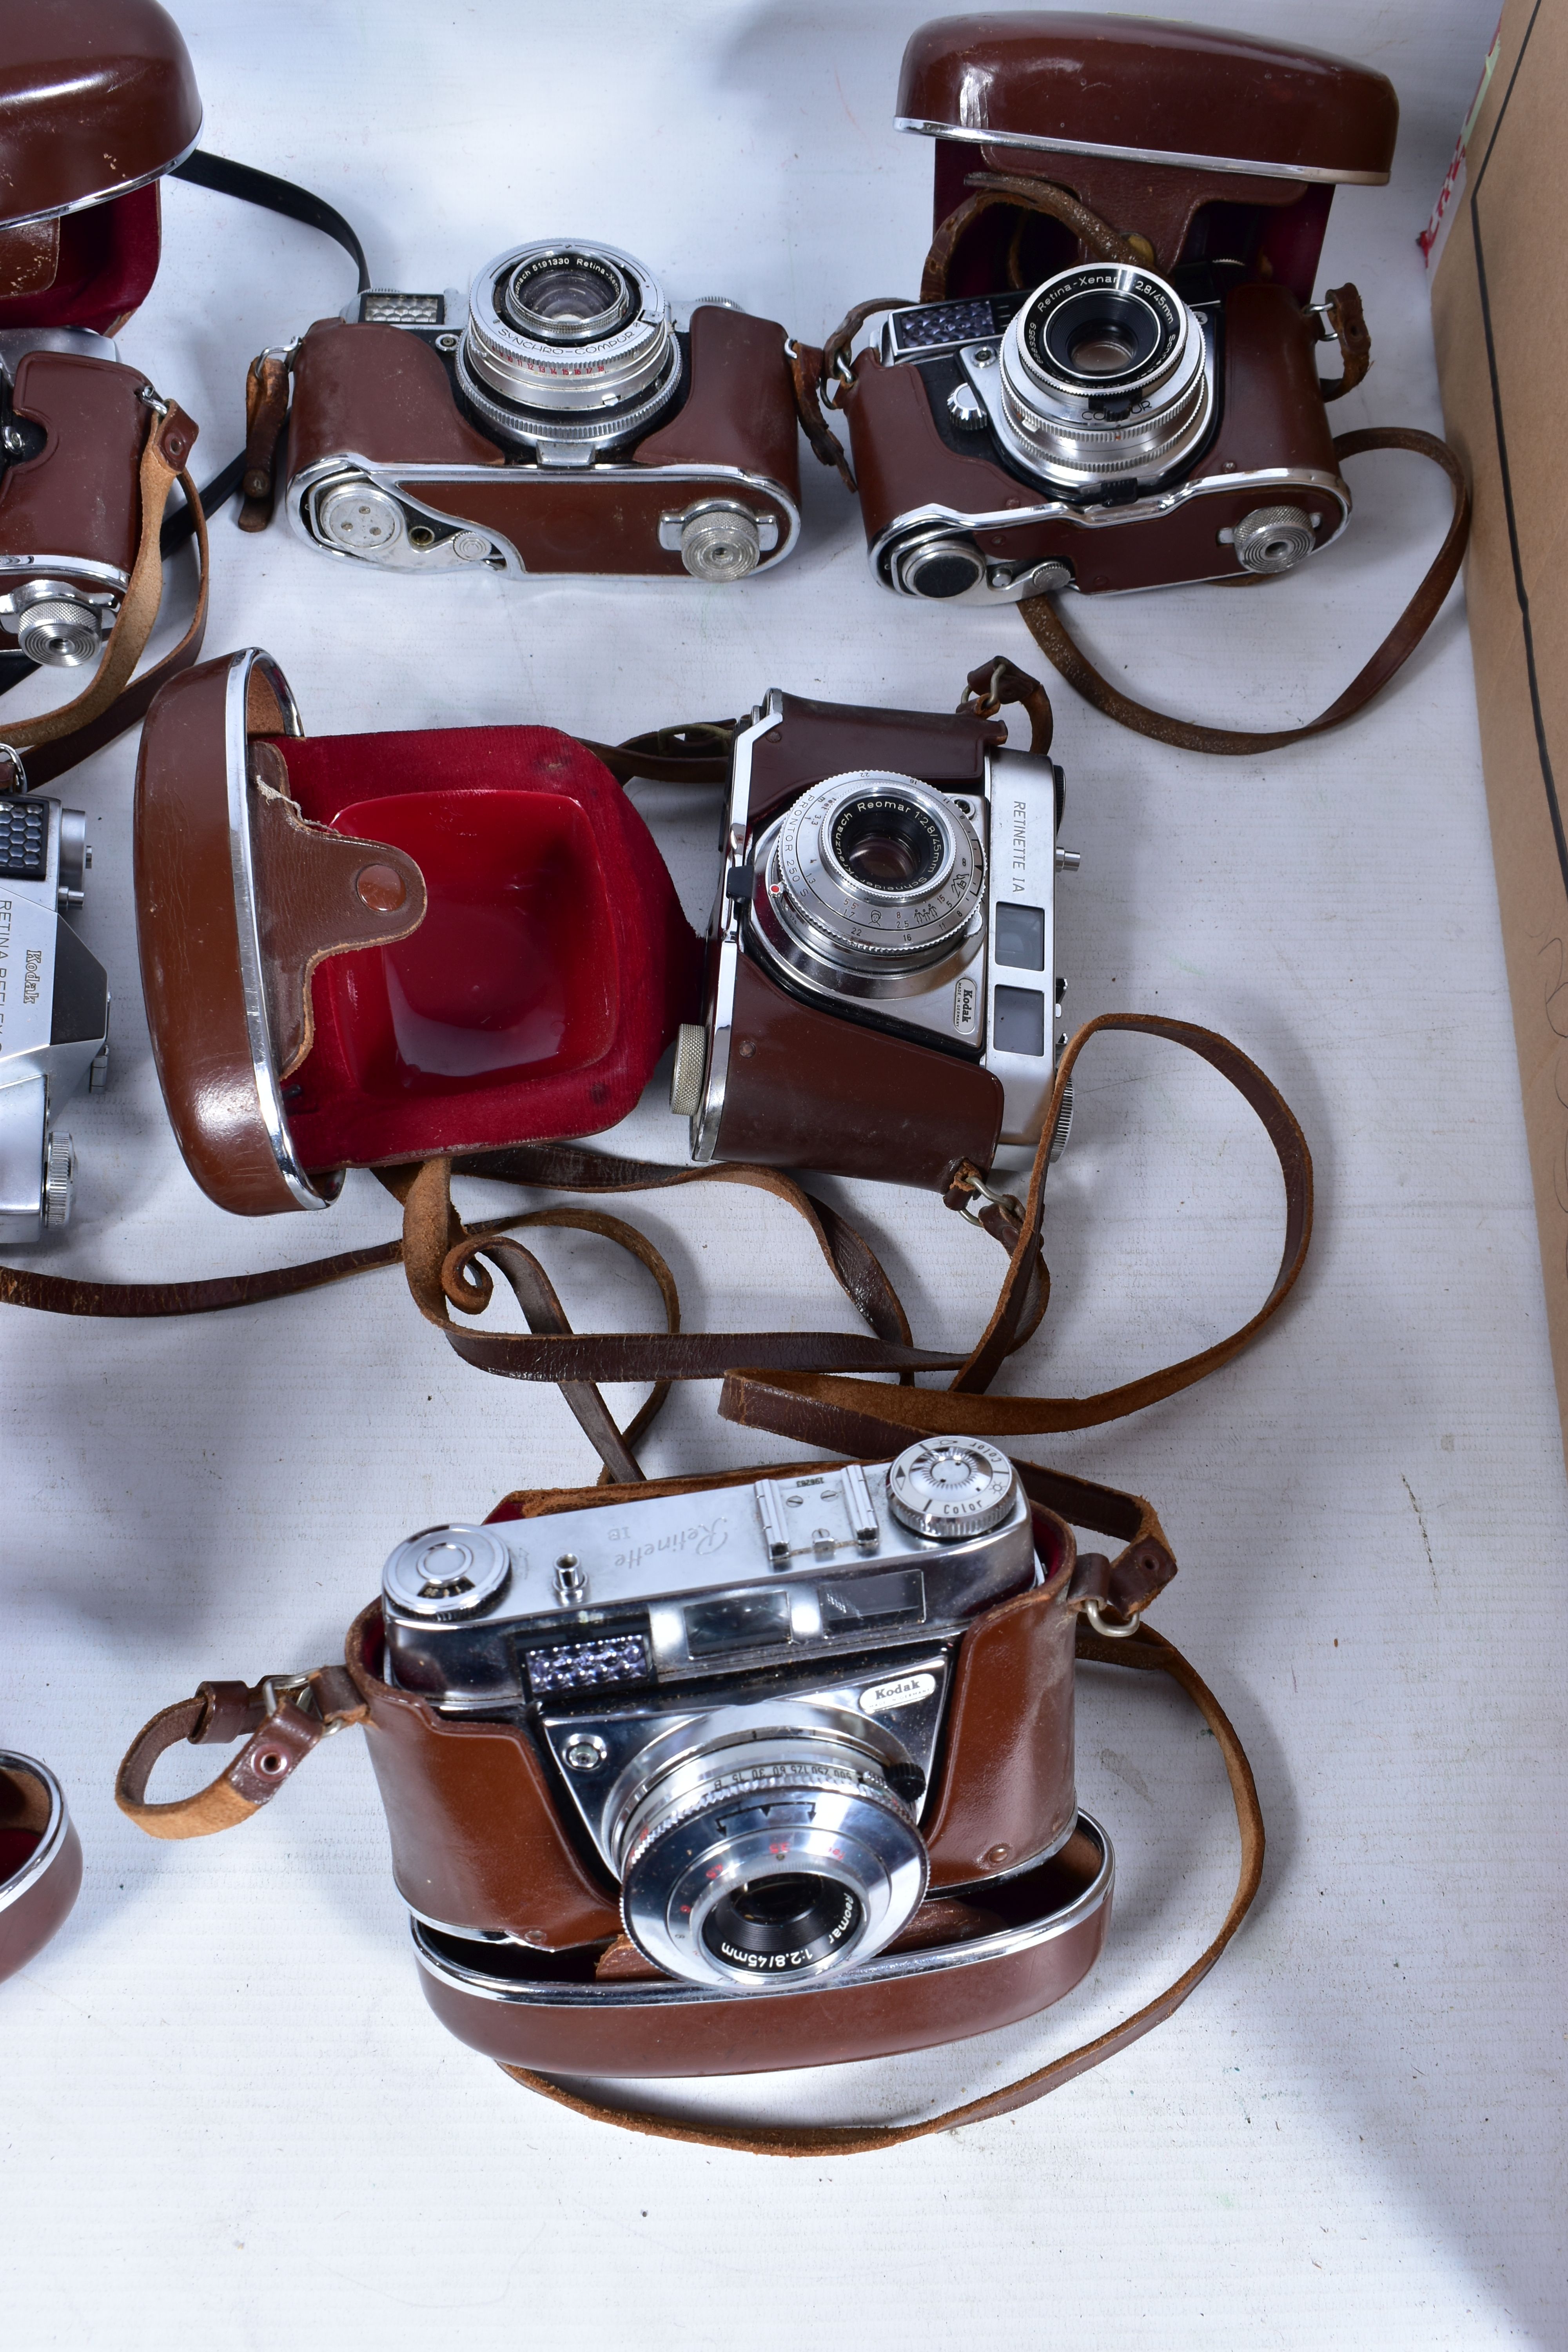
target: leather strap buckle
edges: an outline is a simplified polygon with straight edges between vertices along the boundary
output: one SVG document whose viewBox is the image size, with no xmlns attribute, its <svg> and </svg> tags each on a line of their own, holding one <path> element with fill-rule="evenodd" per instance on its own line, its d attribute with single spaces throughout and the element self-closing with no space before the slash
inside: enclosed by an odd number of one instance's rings
<svg viewBox="0 0 1568 2352">
<path fill-rule="evenodd" d="M 1096 1633 L 1103 1638 L 1117 1640 L 1128 1639 L 1137 1633 L 1142 1622 L 1142 1613 L 1141 1610 L 1133 1610 L 1125 1620 L 1107 1615 L 1105 1606 L 1099 1599 L 1090 1597 L 1083 1601 L 1081 1612 Z"/>
<path fill-rule="evenodd" d="M 961 1215 L 977 1226 L 981 1225 L 984 1213 L 980 1204 L 983 1200 L 1021 1227 L 1025 1218 L 1024 1205 L 1015 1194 L 1001 1192 L 993 1187 L 980 1172 L 967 1163 L 954 1173 L 949 1187 L 948 1204 L 957 1208 Z M 963 1196 L 957 1200 L 952 1199 L 954 1192 Z"/>
<path fill-rule="evenodd" d="M 10 743 L 0 741 L 0 759 L 8 763 L 5 780 L 0 780 L 0 793 L 24 793 L 28 789 L 26 768 L 21 755 Z"/>
<path fill-rule="evenodd" d="M 324 1711 L 314 1679 L 309 1674 L 291 1673 L 264 1675 L 256 1686 L 263 1700 L 267 1717 L 274 1716 L 286 1699 L 301 1712 L 321 1724 L 321 1737 L 329 1738 L 343 1728 L 350 1718 L 343 1715 Z"/>
</svg>

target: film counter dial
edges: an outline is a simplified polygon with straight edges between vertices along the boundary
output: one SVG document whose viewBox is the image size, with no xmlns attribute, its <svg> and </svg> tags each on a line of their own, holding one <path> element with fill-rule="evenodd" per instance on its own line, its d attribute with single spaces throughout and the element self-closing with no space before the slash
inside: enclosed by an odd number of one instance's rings
<svg viewBox="0 0 1568 2352">
<path fill-rule="evenodd" d="M 0 798 L 0 1240 L 8 1244 L 33 1244 L 67 1224 L 72 1206 L 77 1161 L 72 1139 L 57 1125 L 62 1101 L 85 1078 L 94 1091 L 107 1083 L 110 993 L 106 973 L 76 932 L 70 919 L 84 903 L 86 868 L 91 864 L 84 814 L 47 799 Z"/>
<path fill-rule="evenodd" d="M 509 249 L 480 270 L 468 296 L 373 290 L 305 335 L 294 358 L 286 505 L 292 528 L 319 549 L 403 574 L 486 570 L 502 574 L 627 574 L 731 583 L 784 559 L 800 530 L 797 427 L 783 327 L 715 299 L 698 303 L 681 331 L 667 296 L 639 261 L 610 247 L 557 239 Z"/>
<path fill-rule="evenodd" d="M 516 1723 L 544 1764 L 553 1804 L 589 1865 L 616 1884 L 625 1934 L 656 1969 L 679 1981 L 740 1990 L 813 1980 L 872 1961 L 912 1920 L 933 1878 L 926 1834 L 954 1797 L 936 1799 L 961 1641 L 979 1621 L 1048 1583 L 1036 1554 L 1029 1509 L 1007 1457 L 982 1441 L 940 1437 L 913 1445 L 893 1460 L 564 1512 L 540 1521 L 430 1529 L 395 1549 L 384 1573 L 384 1678 L 449 1721 Z M 1079 1827 L 1071 1765 L 1071 1619 L 1061 1610 L 1034 1660 L 1013 1740 L 1048 1727 L 1023 1778 L 1030 1791 L 1025 1832 L 998 1814 L 985 1846 L 1016 1873 L 1039 1869 Z M 459 1981 L 465 1965 L 493 1974 L 497 1955 L 459 1922 L 418 1914 L 415 1939 L 425 1967 Z"/>
</svg>

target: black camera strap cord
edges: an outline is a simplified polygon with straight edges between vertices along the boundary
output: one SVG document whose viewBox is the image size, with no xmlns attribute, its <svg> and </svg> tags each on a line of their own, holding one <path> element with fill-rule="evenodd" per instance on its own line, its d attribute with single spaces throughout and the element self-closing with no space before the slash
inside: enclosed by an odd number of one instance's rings
<svg viewBox="0 0 1568 2352">
<path fill-rule="evenodd" d="M 160 506 L 159 553 L 165 562 L 200 532 L 202 547 L 201 627 L 110 708 L 47 739 L 57 747 L 47 756 L 25 761 L 28 790 L 37 789 L 82 761 L 143 717 L 153 695 L 168 677 L 197 659 L 205 629 L 206 555 L 204 523 L 238 491 L 247 467 L 244 449 L 197 492 L 188 478 L 181 479 L 185 502 L 169 514 Z M 286 180 L 239 163 L 197 150 L 173 169 L 170 176 L 240 200 L 315 228 L 339 244 L 354 263 L 362 293 L 371 286 L 370 273 L 361 240 L 350 223 L 322 198 Z M 0 697 L 31 676 L 38 666 L 18 649 L 0 650 Z M 14 729 L 0 738 L 24 753 L 23 730 Z M 0 773 L 0 790 L 6 789 L 6 778 Z"/>
</svg>

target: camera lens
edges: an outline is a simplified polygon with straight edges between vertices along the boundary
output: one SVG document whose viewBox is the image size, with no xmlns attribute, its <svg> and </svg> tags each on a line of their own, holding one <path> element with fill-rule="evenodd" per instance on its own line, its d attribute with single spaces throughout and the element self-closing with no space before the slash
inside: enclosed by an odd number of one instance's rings
<svg viewBox="0 0 1568 2352">
<path fill-rule="evenodd" d="M 1204 331 L 1197 317 L 1161 277 L 1134 268 L 1096 263 L 1060 273 L 1033 291 L 1009 324 L 1002 340 L 991 415 L 1008 453 L 1053 485 L 1090 495 L 1105 482 L 1159 478 L 1192 459 L 1210 428 L 1215 407 Z"/>
<path fill-rule="evenodd" d="M 1147 301 L 1112 288 L 1099 288 L 1071 296 L 1045 317 L 1038 340 L 1048 365 L 1067 375 L 1077 375 L 1100 382 L 1142 370 L 1153 358 L 1161 344 L 1163 321 Z"/>
<path fill-rule="evenodd" d="M 625 321 L 633 304 L 626 275 L 606 257 L 577 250 L 539 254 L 521 263 L 506 280 L 502 307 L 510 321 L 525 332 L 551 341 L 582 341 L 608 334 Z"/>
<path fill-rule="evenodd" d="M 751 1987 L 813 1979 L 872 1957 L 905 1926 L 924 1895 L 928 1872 L 924 1845 L 910 1808 L 892 1789 L 880 1759 L 860 1741 L 814 1727 L 769 1727 L 759 1707 L 715 1719 L 712 1738 L 674 1759 L 644 1786 L 631 1785 L 610 1833 L 627 1935 L 657 1966 L 687 1981 Z"/>
<path fill-rule="evenodd" d="M 969 819 L 946 794 L 919 781 L 889 772 L 866 771 L 826 779 L 808 792 L 763 835 L 757 845 L 751 921 L 759 944 L 810 984 L 833 992 L 896 995 L 925 984 L 931 969 L 969 946 L 984 922 L 984 851 Z"/>
<path fill-rule="evenodd" d="M 928 885 L 942 868 L 948 851 L 948 841 L 930 813 L 908 798 L 879 795 L 851 801 L 840 809 L 832 826 L 830 846 L 837 864 L 857 880 L 872 889 L 904 892 Z"/>
<path fill-rule="evenodd" d="M 863 1906 L 851 1889 L 832 1879 L 806 1873 L 786 1873 L 750 1883 L 723 1895 L 705 1918 L 703 1939 L 714 1958 L 733 1968 L 792 1969 L 815 1964 L 854 1937 L 863 1915 Z"/>
<path fill-rule="evenodd" d="M 534 449 L 572 451 L 579 462 L 643 434 L 680 394 L 683 361 L 667 299 L 646 270 L 629 256 L 607 247 L 558 240 L 511 248 L 488 264 L 471 286 L 468 326 L 454 362 L 458 385 L 484 424 L 502 438 Z"/>
</svg>

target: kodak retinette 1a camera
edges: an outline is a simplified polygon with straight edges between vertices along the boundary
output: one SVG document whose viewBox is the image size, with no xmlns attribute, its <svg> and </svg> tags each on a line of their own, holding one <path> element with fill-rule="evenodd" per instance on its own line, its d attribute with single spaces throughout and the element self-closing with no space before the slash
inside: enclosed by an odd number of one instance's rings
<svg viewBox="0 0 1568 2352">
<path fill-rule="evenodd" d="M 1056 844 L 1064 791 L 1062 772 L 1047 758 L 989 742 L 973 720 L 963 733 L 906 713 L 858 714 L 773 693 L 736 737 L 721 842 L 722 875 L 708 940 L 705 1022 L 682 1026 L 672 1076 L 671 1108 L 690 1118 L 690 1156 L 817 1167 L 827 1137 L 835 1170 L 940 1186 L 957 1158 L 985 1167 L 1032 1160 L 1055 1072 L 1055 872 L 1079 860 Z"/>
<path fill-rule="evenodd" d="M 1033 1955 L 1025 2014 L 1076 1983 L 1099 1952 L 1108 1916 L 1112 1857 L 1103 1832 L 1078 1811 L 1073 1773 L 1071 1536 L 1044 1562 L 1013 1465 L 984 1441 L 938 1437 L 893 1459 L 641 1497 L 516 1522 L 435 1528 L 397 1547 L 384 1570 L 370 1742 L 428 1999 L 456 2032 L 494 2055 L 593 2072 L 697 2072 L 738 2063 L 715 2048 L 695 2059 L 689 2028 L 725 2022 L 727 2003 L 847 1981 L 864 1988 L 931 1972 L 946 1984 L 936 2031 L 922 2033 L 893 2000 L 896 2047 L 994 2025 L 984 1962 Z M 733 2024 L 762 2066 L 871 2052 L 819 2046 L 821 2021 L 801 2005 Z M 936 1911 L 958 1937 L 905 1939 L 928 1896 Z M 696 2002 L 687 2032 L 659 2007 Z"/>
<path fill-rule="evenodd" d="M 1334 186 L 1387 180 L 1397 126 L 1397 100 L 1384 77 L 1324 55 L 1197 26 L 1070 12 L 942 18 L 913 36 L 902 61 L 898 127 L 935 138 L 935 233 L 919 304 L 886 313 L 878 349 L 835 362 L 875 576 L 905 596 L 1012 600 L 1072 585 L 1089 593 L 1284 572 L 1340 535 L 1351 509 L 1323 404 L 1364 374 L 1369 350 L 1353 287 L 1313 303 L 1314 280 Z M 1320 381 L 1313 346 L 1333 333 L 1345 356 L 1342 381 Z"/>
<path fill-rule="evenodd" d="M 681 332 L 665 294 L 640 262 L 605 245 L 558 239 L 515 247 L 481 268 L 468 296 L 367 291 L 339 319 L 316 323 L 295 353 L 285 497 L 290 523 L 313 546 L 403 574 L 482 568 L 505 575 L 609 573 L 734 581 L 784 560 L 800 530 L 797 427 L 783 327 L 716 299 L 698 304 Z"/>
<path fill-rule="evenodd" d="M 65 1225 L 70 1213 L 77 1163 L 71 1139 L 56 1125 L 62 1099 L 86 1076 L 95 1090 L 107 1081 L 110 994 L 106 973 L 66 919 L 83 904 L 86 868 L 90 863 L 84 814 L 50 799 L 0 798 L 0 1239 L 9 1244 L 32 1243 Z"/>
<path fill-rule="evenodd" d="M 144 728 L 135 814 L 138 931 L 146 1004 L 163 1097 L 188 1166 L 212 1199 L 244 1214 L 323 1206 L 346 1169 L 600 1133 L 629 1112 L 674 1041 L 673 1108 L 689 1121 L 693 1156 L 824 1171 L 943 1189 L 960 1160 L 980 1169 L 1038 1143 L 1057 1059 L 1054 888 L 1061 778 L 1047 757 L 1006 749 L 1005 722 L 973 710 L 940 715 L 818 703 L 773 692 L 732 736 L 724 784 L 716 906 L 705 948 L 686 921 L 658 849 L 626 793 L 589 747 L 551 729 L 507 728 L 309 739 L 278 667 L 256 649 L 193 668 L 160 692 Z"/>
</svg>

